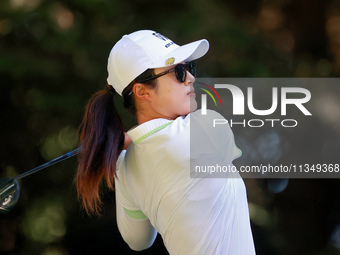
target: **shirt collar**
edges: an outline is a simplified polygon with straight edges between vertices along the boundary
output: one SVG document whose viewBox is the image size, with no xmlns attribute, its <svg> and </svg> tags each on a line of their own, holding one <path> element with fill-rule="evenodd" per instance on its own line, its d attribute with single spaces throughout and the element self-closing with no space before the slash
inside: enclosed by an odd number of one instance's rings
<svg viewBox="0 0 340 255">
<path fill-rule="evenodd" d="M 160 119 L 154 119 L 146 122 L 138 126 L 127 132 L 128 136 L 130 137 L 134 144 L 135 144 L 150 136 L 160 130 L 166 127 L 171 124 L 173 120 L 162 119 L 158 118 Z"/>
</svg>

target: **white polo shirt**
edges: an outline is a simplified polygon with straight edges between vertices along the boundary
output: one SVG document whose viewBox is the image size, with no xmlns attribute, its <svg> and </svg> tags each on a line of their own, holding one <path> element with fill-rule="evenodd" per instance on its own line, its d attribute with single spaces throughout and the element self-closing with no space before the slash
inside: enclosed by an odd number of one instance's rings
<svg viewBox="0 0 340 255">
<path fill-rule="evenodd" d="M 232 161 L 241 155 L 241 151 L 236 147 L 232 131 L 228 125 L 212 126 L 213 120 L 224 118 L 218 113 L 210 110 L 204 117 L 199 110 L 184 117 L 180 117 L 172 121 L 164 119 L 155 119 L 142 124 L 127 133 L 133 142 L 127 150 L 122 152 L 117 163 L 116 198 L 118 207 L 124 207 L 125 213 L 117 213 L 118 226 L 127 243 L 136 241 L 139 237 L 132 228 L 145 228 L 137 225 L 146 219 L 162 236 L 165 246 L 171 255 L 181 254 L 186 255 L 210 254 L 227 255 L 250 255 L 255 253 L 251 230 L 245 186 L 243 181 L 237 173 L 226 174 L 224 178 L 210 178 L 208 173 L 200 176 L 204 178 L 191 178 L 190 173 L 190 166 L 206 164 L 208 162 L 224 165 L 232 165 Z M 148 231 L 150 238 L 145 243 L 145 249 L 151 245 L 155 237 L 151 227 Z M 143 243 L 138 245 L 138 249 L 143 248 Z M 140 235 L 144 235 L 143 230 L 139 229 Z M 191 144 L 190 151 L 190 139 L 194 139 Z M 192 126 L 190 135 L 190 124 Z"/>
</svg>

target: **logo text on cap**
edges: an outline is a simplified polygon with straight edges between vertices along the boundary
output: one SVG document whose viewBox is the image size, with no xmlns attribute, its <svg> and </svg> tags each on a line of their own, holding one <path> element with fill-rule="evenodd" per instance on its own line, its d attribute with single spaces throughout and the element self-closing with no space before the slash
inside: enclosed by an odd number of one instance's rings
<svg viewBox="0 0 340 255">
<path fill-rule="evenodd" d="M 168 38 L 157 32 L 153 32 L 155 33 L 151 34 L 158 38 L 164 41 L 169 40 Z"/>
</svg>

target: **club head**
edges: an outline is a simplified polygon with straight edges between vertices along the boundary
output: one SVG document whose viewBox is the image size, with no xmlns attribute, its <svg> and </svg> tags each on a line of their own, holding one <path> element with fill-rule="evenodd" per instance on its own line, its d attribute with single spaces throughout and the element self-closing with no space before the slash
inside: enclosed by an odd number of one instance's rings
<svg viewBox="0 0 340 255">
<path fill-rule="evenodd" d="M 20 195 L 20 188 L 19 184 L 15 178 L 5 178 L 0 180 L 0 213 L 4 213 L 8 212 L 14 207 L 18 200 Z"/>
</svg>

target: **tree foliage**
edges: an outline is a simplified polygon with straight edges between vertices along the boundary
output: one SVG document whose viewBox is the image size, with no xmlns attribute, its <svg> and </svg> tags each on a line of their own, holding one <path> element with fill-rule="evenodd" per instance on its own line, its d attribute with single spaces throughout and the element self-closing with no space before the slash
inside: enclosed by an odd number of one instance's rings
<svg viewBox="0 0 340 255">
<path fill-rule="evenodd" d="M 340 8 L 337 0 L 320 1 L 294 0 L 248 1 L 192 0 L 164 2 L 109 0 L 1 0 L 0 5 L 0 104 L 1 108 L 0 157 L 0 173 L 2 177 L 14 176 L 71 150 L 77 146 L 78 138 L 77 130 L 84 112 L 84 106 L 92 94 L 106 84 L 106 61 L 111 48 L 122 35 L 141 29 L 152 29 L 164 34 L 179 44 L 184 44 L 196 39 L 207 38 L 212 46 L 203 60 L 197 60 L 199 77 L 337 77 L 340 72 Z M 76 166 L 76 159 L 67 161 L 21 181 L 22 192 L 19 204 L 10 214 L 0 216 L 0 254 L 132 254 L 119 235 L 115 221 L 114 194 L 108 192 L 104 195 L 107 206 L 103 218 L 90 220 L 79 208 L 72 180 Z M 277 195 L 269 190 L 272 180 L 246 180 L 252 216 L 253 232 L 258 254 L 338 254 L 340 247 L 340 198 L 338 180 L 290 180 L 287 188 Z M 326 139 L 331 141 L 332 154 L 339 155 L 339 128 L 335 131 L 318 119 L 318 129 L 314 135 L 324 134 Z M 141 254 L 167 254 L 159 237 L 153 247 Z M 120 108 L 127 129 L 136 123 L 133 118 Z M 320 91 L 339 100 L 338 90 L 324 92 L 320 87 Z M 332 108 L 339 115 L 338 104 Z"/>
</svg>

